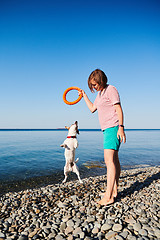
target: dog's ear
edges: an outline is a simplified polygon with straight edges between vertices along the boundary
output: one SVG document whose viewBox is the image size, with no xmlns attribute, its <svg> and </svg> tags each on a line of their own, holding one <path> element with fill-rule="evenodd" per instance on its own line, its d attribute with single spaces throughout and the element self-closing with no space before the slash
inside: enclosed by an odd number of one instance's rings
<svg viewBox="0 0 160 240">
<path fill-rule="evenodd" d="M 76 133 L 79 134 L 78 125 L 76 128 Z"/>
<path fill-rule="evenodd" d="M 76 133 L 79 134 L 78 125 L 78 121 L 75 121 L 76 127 Z"/>
</svg>

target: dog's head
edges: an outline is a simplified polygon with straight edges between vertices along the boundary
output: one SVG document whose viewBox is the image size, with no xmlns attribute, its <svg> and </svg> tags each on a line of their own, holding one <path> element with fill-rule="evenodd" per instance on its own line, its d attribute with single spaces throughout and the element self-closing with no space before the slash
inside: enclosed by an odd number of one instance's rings
<svg viewBox="0 0 160 240">
<path fill-rule="evenodd" d="M 68 132 L 68 136 L 76 136 L 76 134 L 79 134 L 78 126 L 78 122 L 76 120 L 74 124 L 73 124 L 69 127 L 64 127 L 69 130 Z"/>
</svg>

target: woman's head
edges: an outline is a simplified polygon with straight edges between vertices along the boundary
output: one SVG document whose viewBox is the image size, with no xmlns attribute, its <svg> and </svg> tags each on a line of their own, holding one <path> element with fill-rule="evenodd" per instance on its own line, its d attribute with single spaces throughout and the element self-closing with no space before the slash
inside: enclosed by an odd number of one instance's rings
<svg viewBox="0 0 160 240">
<path fill-rule="evenodd" d="M 92 93 L 93 91 L 94 93 L 94 88 L 97 91 L 103 90 L 107 85 L 107 81 L 108 81 L 107 77 L 103 71 L 99 69 L 97 69 L 93 71 L 90 75 L 88 79 L 88 85 Z"/>
</svg>

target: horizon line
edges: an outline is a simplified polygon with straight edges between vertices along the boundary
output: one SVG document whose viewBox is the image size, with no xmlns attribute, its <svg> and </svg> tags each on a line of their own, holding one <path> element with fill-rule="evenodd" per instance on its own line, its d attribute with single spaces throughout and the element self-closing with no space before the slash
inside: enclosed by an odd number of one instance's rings
<svg viewBox="0 0 160 240">
<path fill-rule="evenodd" d="M 60 131 L 68 131 L 67 129 L 63 128 L 0 128 L 0 131 L 57 131 L 55 130 Z M 141 130 L 160 130 L 160 128 L 125 128 L 124 130 L 130 131 L 131 130 L 138 130 L 136 131 Z M 81 131 L 85 131 L 89 130 L 102 131 L 100 128 L 82 128 L 78 130 Z"/>
</svg>

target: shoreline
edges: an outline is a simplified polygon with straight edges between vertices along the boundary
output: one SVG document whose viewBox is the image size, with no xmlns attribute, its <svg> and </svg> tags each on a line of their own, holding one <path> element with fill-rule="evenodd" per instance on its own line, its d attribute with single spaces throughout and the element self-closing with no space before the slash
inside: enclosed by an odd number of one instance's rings
<svg viewBox="0 0 160 240">
<path fill-rule="evenodd" d="M 25 179 L 12 180 L 4 181 L 0 181 L 0 197 L 9 192 L 15 192 L 22 191 L 28 189 L 32 189 L 36 188 L 45 187 L 48 185 L 59 184 L 61 184 L 64 178 L 64 172 L 63 170 L 59 170 L 59 171 L 53 173 L 49 175 L 29 177 Z M 86 168 L 85 166 L 81 165 L 79 168 L 81 179 L 82 177 L 82 180 L 86 178 L 100 176 L 106 174 L 106 167 L 100 168 Z M 69 172 L 67 182 L 74 181 L 72 182 L 76 182 L 77 181 L 77 177 L 75 173 Z"/>
<path fill-rule="evenodd" d="M 64 173 L 62 169 L 58 171 L 48 175 L 40 176 L 31 176 L 27 178 L 23 179 L 22 178 L 18 179 L 13 178 L 15 179 L 4 180 L 0 180 L 0 197 L 9 192 L 16 192 L 28 189 L 32 189 L 40 187 L 44 187 L 48 185 L 58 184 L 62 183 L 62 182 L 64 178 Z M 105 175 L 107 171 L 106 168 L 105 164 L 101 164 L 100 166 L 99 162 L 97 166 L 97 164 L 89 165 L 82 165 L 79 167 L 80 175 L 82 179 L 91 177 L 95 177 Z M 143 164 L 145 165 L 127 165 L 121 166 L 122 170 L 134 169 L 136 168 L 155 167 L 149 165 Z M 73 173 L 69 173 L 68 176 L 67 182 L 70 181 L 75 181 L 77 180 L 77 176 Z"/>
<path fill-rule="evenodd" d="M 50 240 L 51 239 L 60 240 L 69 239 L 67 240 L 82 239 L 86 240 L 93 239 L 144 239 L 158 239 L 160 236 L 160 228 L 159 224 L 160 214 L 160 166 L 154 167 L 146 167 L 127 170 L 123 170 L 120 177 L 118 198 L 116 202 L 110 206 L 103 207 L 95 203 L 100 199 L 100 192 L 104 191 L 106 187 L 106 175 L 90 177 L 83 179 L 83 185 L 76 180 L 68 182 L 64 184 L 54 184 L 32 189 L 23 190 L 18 192 L 9 192 L 3 195 L 0 199 L 0 239 L 13 239 L 17 240 L 44 239 Z"/>
</svg>

